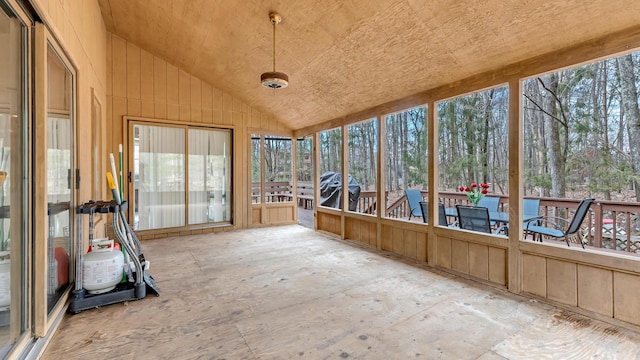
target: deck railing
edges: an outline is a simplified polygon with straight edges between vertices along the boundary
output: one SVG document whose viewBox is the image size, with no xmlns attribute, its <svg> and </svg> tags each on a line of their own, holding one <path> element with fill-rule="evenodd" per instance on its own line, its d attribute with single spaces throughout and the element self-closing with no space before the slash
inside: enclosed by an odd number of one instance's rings
<svg viewBox="0 0 640 360">
<path fill-rule="evenodd" d="M 640 202 L 622 202 L 598 200 L 591 205 L 590 210 L 581 226 L 581 235 L 583 243 L 594 247 L 636 253 L 640 254 Z M 570 220 L 581 200 L 541 197 L 539 213 L 543 216 L 559 216 Z M 388 204 L 384 216 L 390 218 L 409 219 L 410 210 L 406 198 L 403 193 L 398 199 Z M 357 207 L 357 212 L 369 214 L 375 214 L 377 208 L 375 191 L 361 191 Z M 439 200 L 447 207 L 454 207 L 458 204 L 471 204 L 464 193 L 456 192 L 439 192 Z M 508 211 L 508 195 L 490 194 L 490 196 L 500 197 L 500 211 Z M 422 198 L 427 201 L 428 191 L 421 191 Z M 307 190 L 313 186 L 309 183 L 303 183 Z M 308 199 L 312 197 L 298 193 L 298 197 L 302 195 Z M 413 221 L 423 221 L 419 218 L 412 218 Z M 269 193 L 273 195 L 274 190 L 270 189 Z M 384 194 L 388 200 L 389 192 Z M 290 194 L 290 189 L 283 193 Z M 527 198 L 535 199 L 537 198 L 528 196 Z M 281 182 L 278 186 L 282 189 Z M 290 201 L 290 195 L 286 199 Z"/>
<path fill-rule="evenodd" d="M 640 254 L 640 202 L 621 202 L 598 200 L 591 205 L 590 210 L 582 224 L 581 229 L 582 242 L 593 247 L 636 253 Z M 575 210 L 581 200 L 554 198 L 540 198 L 539 214 L 543 216 L 559 216 L 567 219 L 571 219 Z M 409 209 L 407 199 L 403 194 L 399 199 L 389 205 L 385 212 L 385 216 L 390 218 L 409 219 Z M 470 204 L 465 194 L 458 192 L 439 192 L 439 200 L 447 207 L 454 207 L 458 204 Z M 508 211 L 508 195 L 490 194 L 500 197 L 500 211 Z M 427 191 L 421 191 L 422 197 L 426 200 L 428 195 Z M 415 221 L 422 221 L 420 218 Z"/>
</svg>

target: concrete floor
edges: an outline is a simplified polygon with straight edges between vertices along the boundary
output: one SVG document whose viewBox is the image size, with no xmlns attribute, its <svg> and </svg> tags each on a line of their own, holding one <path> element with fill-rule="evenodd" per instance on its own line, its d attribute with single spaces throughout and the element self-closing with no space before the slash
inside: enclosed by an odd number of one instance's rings
<svg viewBox="0 0 640 360">
<path fill-rule="evenodd" d="M 42 357 L 48 359 L 425 359 L 640 359 L 640 333 L 592 319 L 435 270 L 414 262 L 338 240 L 298 225 L 244 230 L 224 233 L 175 237 L 144 242 L 145 256 L 152 261 L 151 272 L 161 289 L 161 295 L 127 303 L 117 304 L 66 316 Z"/>
</svg>

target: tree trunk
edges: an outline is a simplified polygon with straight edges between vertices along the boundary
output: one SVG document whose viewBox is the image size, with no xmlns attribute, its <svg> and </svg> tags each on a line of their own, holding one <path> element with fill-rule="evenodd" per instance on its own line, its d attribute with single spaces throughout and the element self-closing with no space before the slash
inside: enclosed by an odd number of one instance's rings
<svg viewBox="0 0 640 360">
<path fill-rule="evenodd" d="M 404 189 L 408 189 L 410 185 L 409 180 L 409 165 L 407 161 L 408 153 L 408 123 L 407 125 L 408 117 L 407 112 L 402 112 L 402 119 L 401 126 L 402 124 L 401 145 L 402 171 L 402 180 L 404 187 Z"/>
<path fill-rule="evenodd" d="M 452 163 L 456 159 L 461 157 L 458 144 L 459 138 L 459 133 L 456 121 L 455 120 L 455 105 L 453 101 L 449 101 L 445 103 L 444 110 L 444 126 L 449 129 L 449 146 L 445 149 L 441 149 L 446 153 L 444 165 Z M 447 177 L 447 183 L 453 183 L 452 177 L 457 176 L 457 183 L 454 184 L 455 187 L 462 185 L 462 174 L 451 174 L 451 170 L 442 172 L 446 172 L 445 176 Z"/>
<path fill-rule="evenodd" d="M 483 156 L 482 167 L 482 182 L 489 183 L 489 166 L 488 162 L 489 134 L 489 130 L 492 111 L 492 101 L 494 94 L 495 89 L 491 89 L 491 90 L 483 92 L 483 119 L 484 117 L 483 126 L 483 139 L 481 153 L 482 158 Z M 496 190 L 494 187 L 494 191 Z"/>
<path fill-rule="evenodd" d="M 555 118 L 546 119 L 545 126 L 545 134 L 547 138 L 547 157 L 549 160 L 549 171 L 551 178 L 551 197 L 564 198 L 566 192 L 565 169 L 565 163 L 564 152 L 562 148 L 561 137 L 561 124 Z M 543 104 L 546 112 L 556 118 L 561 110 L 554 96 L 550 96 L 557 94 L 558 85 L 559 81 L 557 72 L 546 76 L 548 82 L 547 87 L 549 94 L 548 93 Z"/>
<path fill-rule="evenodd" d="M 463 115 L 465 130 L 465 142 L 466 148 L 467 166 L 468 182 L 473 182 L 477 181 L 476 178 L 475 166 L 476 164 L 476 143 L 479 139 L 476 138 L 477 135 L 474 130 L 474 117 L 470 115 L 471 111 L 463 111 Z"/>
<path fill-rule="evenodd" d="M 608 111 L 608 103 L 607 94 L 608 90 L 607 86 L 608 82 L 607 65 L 607 61 L 605 60 L 602 65 L 603 69 L 602 80 L 602 87 L 601 91 L 602 101 L 601 108 L 602 106 L 602 112 L 603 130 L 604 140 L 602 146 L 602 153 L 605 158 L 606 156 L 605 163 L 607 164 L 611 164 L 611 150 L 609 144 L 609 139 L 608 135 L 609 131 L 608 120 L 609 116 Z M 611 186 L 607 186 L 604 192 L 604 196 L 605 200 L 611 200 Z"/>
<path fill-rule="evenodd" d="M 394 115 L 392 124 L 392 138 L 393 150 L 392 148 L 393 156 L 393 162 L 391 171 L 392 181 L 393 186 L 392 190 L 399 190 L 399 181 L 400 169 L 399 156 L 398 154 L 400 150 L 399 147 L 399 131 L 398 127 L 400 123 L 399 118 L 398 120 L 399 115 Z"/>
<path fill-rule="evenodd" d="M 638 105 L 638 94 L 636 86 L 636 77 L 634 73 L 634 66 L 631 54 L 618 58 L 618 65 L 620 76 L 622 106 L 627 119 L 631 160 L 631 167 L 635 176 L 640 175 L 640 109 Z M 640 188 L 637 180 L 634 184 L 636 201 L 640 201 Z"/>
<path fill-rule="evenodd" d="M 544 119 L 544 113 L 538 110 L 543 102 L 542 92 L 538 83 L 533 81 L 527 81 L 526 86 L 525 94 L 528 94 L 527 98 L 529 102 L 525 105 L 528 116 L 528 131 L 530 131 L 530 138 L 524 138 L 529 145 L 529 149 L 527 155 L 529 159 L 529 171 L 528 175 L 535 179 L 540 179 L 540 177 L 547 173 L 547 164 L 545 152 L 546 146 L 545 142 Z M 531 190 L 537 190 L 536 195 L 542 197 L 549 196 L 549 191 L 547 187 L 539 183 Z"/>
<path fill-rule="evenodd" d="M 545 117 L 542 112 L 537 111 L 534 113 L 535 151 L 534 156 L 535 160 L 538 165 L 538 169 L 535 175 L 538 177 L 542 176 L 548 172 L 548 161 L 545 154 L 546 144 Z M 541 186 L 538 196 L 550 197 L 550 188 Z M 540 90 L 536 83 L 535 89 L 535 92 L 539 102 L 542 103 L 542 96 Z"/>
</svg>

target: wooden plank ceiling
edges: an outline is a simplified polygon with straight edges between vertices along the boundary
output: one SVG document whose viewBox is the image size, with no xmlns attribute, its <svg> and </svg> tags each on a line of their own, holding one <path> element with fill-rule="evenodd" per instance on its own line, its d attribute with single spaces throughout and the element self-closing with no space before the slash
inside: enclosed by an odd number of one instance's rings
<svg viewBox="0 0 640 360">
<path fill-rule="evenodd" d="M 616 0 L 483 0 L 438 1 L 434 0 L 296 0 L 246 0 L 242 1 L 184 0 L 99 0 L 107 30 L 161 57 L 263 112 L 273 115 L 295 130 L 360 111 L 442 85 L 607 34 L 635 26 L 640 22 L 640 1 Z M 277 70 L 289 74 L 289 88 L 274 90 L 260 86 L 260 74 L 272 70 L 272 27 L 268 15 L 271 10 L 282 14 L 283 21 L 277 28 Z"/>
</svg>

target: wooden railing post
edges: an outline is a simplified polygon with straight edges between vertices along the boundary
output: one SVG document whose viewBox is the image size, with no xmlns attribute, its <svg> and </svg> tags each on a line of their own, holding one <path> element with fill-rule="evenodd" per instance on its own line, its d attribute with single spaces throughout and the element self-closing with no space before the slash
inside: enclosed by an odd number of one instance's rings
<svg viewBox="0 0 640 360">
<path fill-rule="evenodd" d="M 602 233 L 603 217 L 602 204 L 599 202 L 594 202 L 592 205 L 593 210 L 595 215 L 595 219 L 593 221 L 592 226 L 594 229 L 594 247 L 598 248 L 602 248 Z"/>
</svg>

